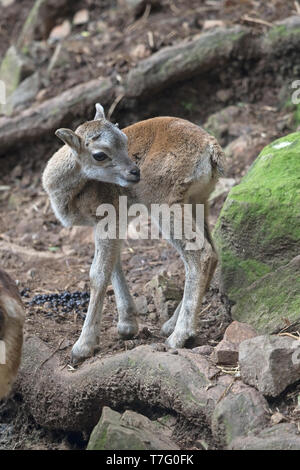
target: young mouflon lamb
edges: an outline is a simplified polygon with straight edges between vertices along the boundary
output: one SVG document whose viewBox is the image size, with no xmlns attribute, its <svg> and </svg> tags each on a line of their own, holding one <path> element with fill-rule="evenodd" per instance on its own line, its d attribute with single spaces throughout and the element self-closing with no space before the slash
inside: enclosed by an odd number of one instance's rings
<svg viewBox="0 0 300 470">
<path fill-rule="evenodd" d="M 23 326 L 25 318 L 25 314 L 21 298 L 17 288 L 14 282 L 6 272 L 0 269 L 0 399 L 5 398 L 9 393 L 14 382 L 20 365 L 23 340 Z"/>
<path fill-rule="evenodd" d="M 113 239 L 102 239 L 98 222 L 97 209 L 100 204 L 112 204 L 118 214 L 119 196 L 127 196 L 129 204 L 142 204 L 148 208 L 155 204 L 179 205 L 182 209 L 186 203 L 192 206 L 192 224 L 196 231 L 196 204 L 202 204 L 204 208 L 204 230 L 203 243 L 199 249 L 189 249 L 185 234 L 180 240 L 171 233 L 165 238 L 178 250 L 185 265 L 186 279 L 183 298 L 173 315 L 162 327 L 162 334 L 168 337 L 167 344 L 172 347 L 183 347 L 187 340 L 195 335 L 196 319 L 201 307 L 202 299 L 211 281 L 217 262 L 217 256 L 209 230 L 208 219 L 208 199 L 223 168 L 224 153 L 215 138 L 196 125 L 188 121 L 173 117 L 158 117 L 139 122 L 122 130 L 106 119 L 102 106 L 97 103 L 95 119 L 79 126 L 74 133 L 71 129 L 57 129 L 56 134 L 65 144 L 50 159 L 43 174 L 43 185 L 49 197 L 56 216 L 64 226 L 83 225 L 94 225 L 95 241 L 95 253 L 90 272 L 90 282 L 91 290 L 89 307 L 80 337 L 73 347 L 72 354 L 73 362 L 78 362 L 92 355 L 99 346 L 101 313 L 107 285 L 112 281 L 119 316 L 118 333 L 124 339 L 131 338 L 138 333 L 137 313 L 122 270 L 120 256 L 122 241 L 117 237 Z M 164 236 L 164 229 L 161 218 L 152 221 L 157 224 Z"/>
</svg>

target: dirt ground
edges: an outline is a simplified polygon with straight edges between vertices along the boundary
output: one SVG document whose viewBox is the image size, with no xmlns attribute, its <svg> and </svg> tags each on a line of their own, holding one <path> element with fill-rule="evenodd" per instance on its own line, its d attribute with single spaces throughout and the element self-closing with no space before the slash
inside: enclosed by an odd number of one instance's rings
<svg viewBox="0 0 300 470">
<path fill-rule="evenodd" d="M 22 295 L 27 315 L 24 333 L 37 335 L 59 354 L 62 366 L 69 366 L 71 347 L 79 336 L 87 309 L 89 286 L 89 269 L 93 255 L 92 230 L 84 228 L 63 229 L 55 218 L 41 184 L 41 175 L 46 162 L 59 144 L 50 135 L 48 140 L 11 153 L 1 160 L 2 170 L 0 177 L 0 240 L 1 266 L 16 280 Z M 88 7 L 90 12 L 88 31 L 79 51 L 73 49 L 69 39 L 70 61 L 68 67 L 56 70 L 45 85 L 42 101 L 74 85 L 98 76 L 112 76 L 118 83 L 137 62 L 163 47 L 201 33 L 206 20 L 222 20 L 225 25 L 246 23 L 256 31 L 268 26 L 246 20 L 245 15 L 271 22 L 291 16 L 295 7 L 293 1 L 281 1 L 265 2 L 228 0 L 221 2 L 192 0 L 188 2 L 180 0 L 163 0 L 160 8 L 136 18 L 122 14 L 118 8 L 107 9 L 107 2 L 83 0 L 76 3 L 76 9 Z M 109 287 L 106 295 L 101 333 L 101 348 L 97 356 L 102 357 L 147 343 L 159 343 L 164 341 L 159 332 L 162 320 L 155 307 L 153 296 L 144 287 L 157 273 L 166 272 L 182 292 L 184 281 L 184 269 L 178 254 L 164 241 L 154 242 L 128 239 L 124 244 L 123 265 L 130 289 L 135 298 L 147 296 L 147 312 L 139 316 L 140 331 L 137 337 L 129 341 L 119 340 L 116 329 L 117 315 L 113 290 Z M 278 111 L 278 90 L 271 88 L 271 92 L 258 95 L 253 94 L 241 103 L 231 103 L 240 106 L 241 112 L 236 121 L 231 124 L 236 126 L 235 130 L 226 140 L 225 144 L 246 133 L 251 137 L 247 151 L 233 155 L 228 164 L 226 177 L 234 179 L 238 183 L 264 145 L 287 132 L 289 117 L 286 111 Z M 0 447 L 14 448 L 81 448 L 85 444 L 79 437 L 50 434 L 27 421 L 24 429 L 22 404 L 16 396 L 5 409 L 0 407 Z M 206 344 L 216 345 L 230 321 L 230 309 L 227 301 L 222 297 L 216 276 L 203 303 L 197 345 Z M 23 0 L 7 8 L 0 19 L 0 55 L 4 53 L 8 46 L 17 36 L 33 1 Z M 164 114 L 181 116 L 202 124 L 215 109 L 205 102 L 200 114 L 184 100 L 186 95 L 191 99 L 186 87 L 194 84 L 190 82 L 179 87 L 177 100 L 166 99 Z M 54 304 L 38 296 L 64 293 L 80 300 L 68 311 L 64 311 L 66 305 Z M 222 195 L 212 202 L 211 226 L 215 223 L 226 195 Z M 133 109 L 129 119 L 138 119 L 141 113 Z M 78 36 L 86 31 L 87 25 L 78 27 Z M 1 427 L 5 429 L 6 441 L 1 440 Z M 23 429 L 14 443 L 16 429 Z M 80 303 L 81 293 L 85 293 L 84 301 Z M 47 66 L 41 61 L 41 69 Z M 273 403 L 274 410 L 280 405 Z M 49 49 L 54 52 L 54 43 Z"/>
</svg>

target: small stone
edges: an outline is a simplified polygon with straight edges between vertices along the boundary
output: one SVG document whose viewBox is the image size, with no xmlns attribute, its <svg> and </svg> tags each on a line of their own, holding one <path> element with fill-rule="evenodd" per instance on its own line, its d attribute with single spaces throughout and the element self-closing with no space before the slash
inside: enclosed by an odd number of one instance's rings
<svg viewBox="0 0 300 470">
<path fill-rule="evenodd" d="M 40 102 L 44 101 L 45 98 L 47 93 L 47 89 L 43 88 L 45 89 L 40 90 L 37 94 L 36 97 L 36 101 Z"/>
<path fill-rule="evenodd" d="M 211 29 L 220 27 L 224 27 L 225 25 L 225 23 L 221 20 L 205 20 L 203 24 L 203 30 L 205 31 Z"/>
<path fill-rule="evenodd" d="M 51 32 L 50 31 L 49 39 L 54 41 L 63 39 L 70 35 L 71 31 L 71 24 L 69 20 L 65 20 L 63 23 L 53 28 Z"/>
<path fill-rule="evenodd" d="M 240 322 L 236 321 L 233 321 L 227 328 L 225 331 L 224 335 L 224 339 L 238 346 L 244 341 L 255 337 L 259 335 L 258 334 L 256 330 L 252 326 L 245 323 Z"/>
<path fill-rule="evenodd" d="M 247 339 L 257 336 L 257 332 L 254 328 L 247 324 L 236 321 L 233 321 L 227 328 L 224 334 L 223 340 L 216 346 L 214 356 L 215 360 L 218 364 L 231 365 L 238 363 L 239 353 L 239 347 L 241 343 Z"/>
<path fill-rule="evenodd" d="M 73 19 L 73 23 L 75 26 L 82 25 L 88 23 L 89 19 L 89 13 L 87 9 L 84 9 L 77 11 Z"/>
<path fill-rule="evenodd" d="M 135 60 L 143 59 L 144 58 L 150 55 L 150 52 L 145 45 L 146 44 L 138 44 L 137 46 L 133 48 L 130 52 L 130 57 Z"/>
<path fill-rule="evenodd" d="M 237 364 L 238 360 L 238 349 L 236 346 L 229 342 L 223 339 L 216 347 L 214 353 L 213 357 L 216 363 L 218 364 L 229 365 L 233 365 Z"/>
<path fill-rule="evenodd" d="M 140 296 L 135 299 L 135 303 L 138 314 L 142 315 L 146 315 L 148 312 L 147 298 L 144 296 Z"/>
<path fill-rule="evenodd" d="M 1 6 L 6 7 L 10 6 L 11 5 L 16 1 L 14 0 L 0 0 L 0 2 Z"/>
<path fill-rule="evenodd" d="M 284 421 L 286 421 L 286 420 L 285 416 L 281 413 L 279 412 L 275 412 L 271 417 L 271 423 L 274 425 L 278 424 Z"/>
<path fill-rule="evenodd" d="M 286 389 L 286 387 L 299 380 L 300 374 L 300 341 L 286 336 L 267 335 L 263 335 L 242 342 L 239 351 L 239 358 L 241 377 L 244 382 L 257 388 L 264 396 L 276 397 Z"/>
<path fill-rule="evenodd" d="M 213 353 L 214 349 L 212 346 L 206 345 L 202 345 L 204 346 L 199 346 L 192 349 L 195 353 L 207 356 L 211 355 Z"/>
<path fill-rule="evenodd" d="M 221 90 L 217 91 L 216 95 L 220 102 L 225 103 L 229 101 L 233 94 L 233 93 L 231 89 L 227 89 L 225 90 Z"/>
</svg>

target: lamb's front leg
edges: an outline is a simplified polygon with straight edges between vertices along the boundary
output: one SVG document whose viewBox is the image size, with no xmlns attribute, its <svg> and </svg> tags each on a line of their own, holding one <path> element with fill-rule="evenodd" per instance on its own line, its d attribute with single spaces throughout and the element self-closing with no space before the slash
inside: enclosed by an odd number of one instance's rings
<svg viewBox="0 0 300 470">
<path fill-rule="evenodd" d="M 103 303 L 106 290 L 111 278 L 112 269 L 115 264 L 118 253 L 118 242 L 115 240 L 97 238 L 97 230 L 95 236 L 95 252 L 93 262 L 90 269 L 90 300 L 87 315 L 79 338 L 72 348 L 72 362 L 77 363 L 93 355 L 100 342 L 100 325 L 102 314 Z"/>
<path fill-rule="evenodd" d="M 120 257 L 119 255 L 114 267 L 112 275 L 112 283 L 115 294 L 117 307 L 119 316 L 118 327 L 118 332 L 120 336 L 124 339 L 130 339 L 138 333 L 138 329 L 137 314 L 135 305 L 133 300 L 130 294 L 126 281 L 121 264 Z"/>
</svg>

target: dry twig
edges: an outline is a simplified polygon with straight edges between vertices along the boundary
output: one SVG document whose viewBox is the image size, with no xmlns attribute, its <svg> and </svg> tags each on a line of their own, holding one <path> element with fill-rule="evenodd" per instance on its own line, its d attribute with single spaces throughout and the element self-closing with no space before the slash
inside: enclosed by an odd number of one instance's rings
<svg viewBox="0 0 300 470">
<path fill-rule="evenodd" d="M 262 25 L 270 27 L 271 27 L 275 26 L 271 23 L 264 20 L 258 18 L 254 18 L 247 15 L 244 15 L 241 19 L 242 21 L 259 24 Z"/>
</svg>

